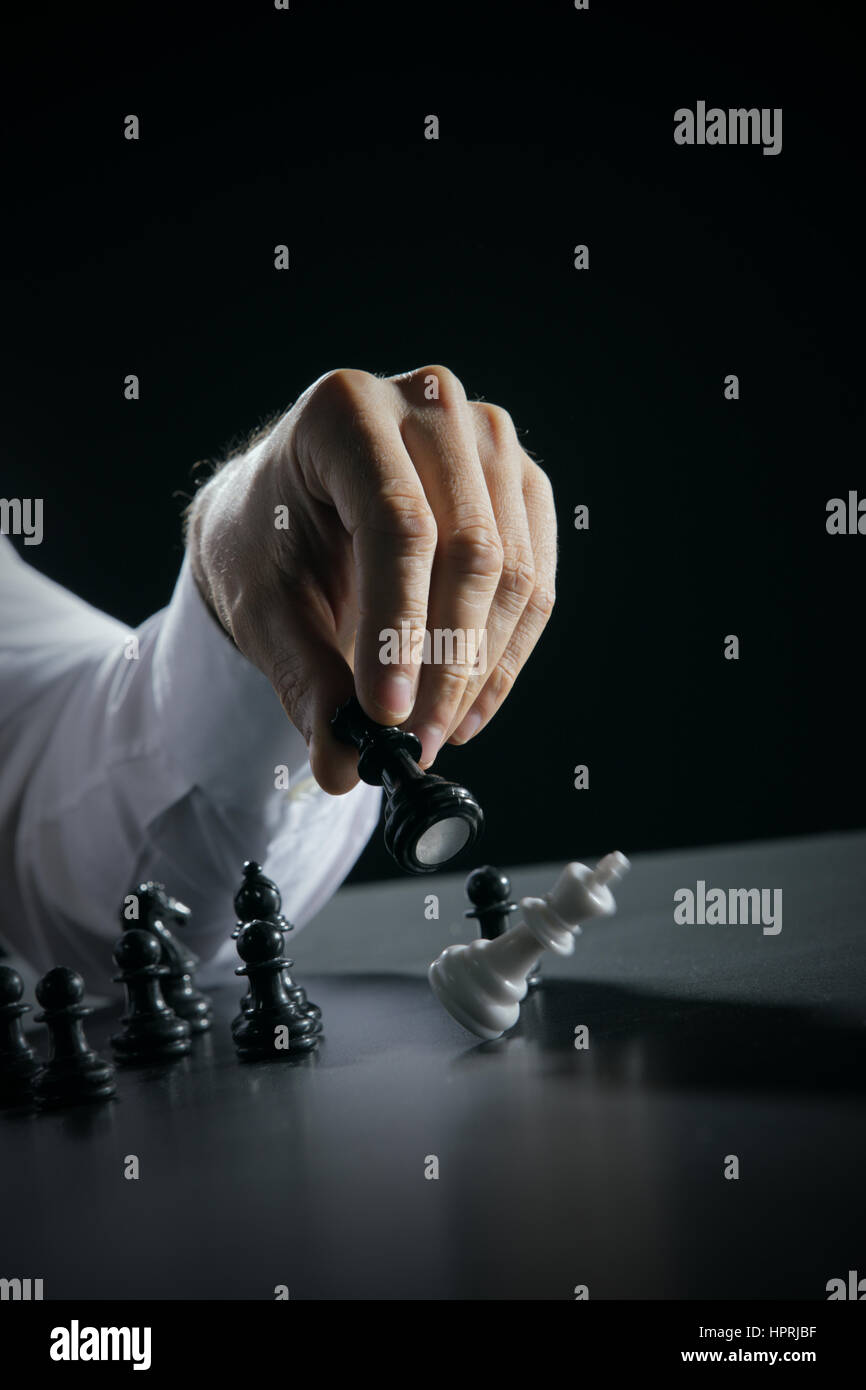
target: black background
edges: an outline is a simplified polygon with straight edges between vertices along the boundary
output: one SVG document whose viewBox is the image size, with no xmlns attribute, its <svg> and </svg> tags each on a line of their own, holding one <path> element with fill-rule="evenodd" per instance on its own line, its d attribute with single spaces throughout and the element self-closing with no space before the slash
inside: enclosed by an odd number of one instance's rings
<svg viewBox="0 0 866 1390">
<path fill-rule="evenodd" d="M 442 755 L 436 768 L 471 785 L 489 815 L 482 857 L 509 863 L 840 828 L 862 823 L 862 569 L 866 538 L 826 535 L 826 500 L 866 486 L 862 462 L 860 77 L 848 10 L 786 4 L 641 4 L 456 5 L 292 3 L 287 13 L 262 0 L 228 7 L 43 9 L 5 21 L 2 66 L 3 415 L 0 495 L 45 498 L 45 543 L 23 553 L 48 574 L 130 623 L 167 602 L 181 555 L 180 509 L 193 488 L 192 464 L 224 449 L 328 369 L 351 365 L 386 374 L 440 361 L 455 369 L 470 393 L 505 405 L 554 483 L 561 526 L 559 596 L 555 618 L 508 703 L 478 741 Z M 673 143 L 673 111 L 707 105 L 783 107 L 783 153 L 769 158 L 756 147 L 680 148 Z M 354 873 L 363 878 L 395 872 L 377 836 Z M 574 764 L 590 765 L 590 791 L 572 790 Z M 590 272 L 572 269 L 574 244 L 589 244 Z M 590 505 L 590 532 L 572 529 L 575 504 Z M 124 401 L 123 377 L 140 375 L 142 400 Z M 273 247 L 290 245 L 291 271 L 273 270 Z M 123 139 L 125 114 L 140 115 L 141 141 Z M 742 399 L 724 401 L 723 378 L 738 373 Z M 741 637 L 740 661 L 722 659 L 727 633 Z M 439 142 L 422 138 L 427 113 L 440 116 Z"/>
</svg>

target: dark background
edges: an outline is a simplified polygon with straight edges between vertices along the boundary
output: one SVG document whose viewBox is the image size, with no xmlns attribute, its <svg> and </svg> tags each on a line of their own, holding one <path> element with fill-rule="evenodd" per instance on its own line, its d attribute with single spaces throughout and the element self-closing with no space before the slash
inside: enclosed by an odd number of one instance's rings
<svg viewBox="0 0 866 1390">
<path fill-rule="evenodd" d="M 558 610 L 508 704 L 476 742 L 441 756 L 437 769 L 468 783 L 488 811 L 483 857 L 507 863 L 843 828 L 862 824 L 862 572 L 866 538 L 826 535 L 826 500 L 866 486 L 862 461 L 860 58 L 841 8 L 747 3 L 550 6 L 292 3 L 288 14 L 263 1 L 216 8 L 45 10 L 4 21 L 2 72 L 3 416 L 0 495 L 45 498 L 45 543 L 23 551 L 43 571 L 130 623 L 167 602 L 181 557 L 180 516 L 196 460 L 215 455 L 337 365 L 389 374 L 440 360 L 456 370 L 470 393 L 505 405 L 554 483 L 561 527 Z M 707 104 L 784 108 L 782 154 L 764 157 L 759 147 L 680 148 L 673 143 L 673 110 Z M 396 874 L 377 836 L 355 876 Z M 590 791 L 572 790 L 574 764 L 590 765 Z M 289 244 L 292 270 L 273 270 L 273 246 Z M 590 272 L 572 269 L 572 247 L 589 244 Z M 123 400 L 126 373 L 141 376 L 142 400 Z M 573 531 L 575 504 L 590 505 L 590 532 Z M 140 115 L 142 140 L 123 139 L 125 114 Z M 741 637 L 740 661 L 722 659 L 726 633 Z M 742 399 L 724 401 L 723 378 L 738 373 Z M 422 138 L 427 113 L 441 117 L 439 143 Z"/>
</svg>

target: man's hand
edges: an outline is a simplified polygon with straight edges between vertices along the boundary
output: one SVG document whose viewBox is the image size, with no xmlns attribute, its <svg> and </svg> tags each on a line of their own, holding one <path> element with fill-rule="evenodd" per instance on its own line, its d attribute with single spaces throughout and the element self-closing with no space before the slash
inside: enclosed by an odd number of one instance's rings
<svg viewBox="0 0 866 1390">
<path fill-rule="evenodd" d="M 444 740 L 463 744 L 488 722 L 505 698 L 550 616 L 554 600 L 556 524 L 550 481 L 521 448 L 509 414 L 495 405 L 469 402 L 458 378 L 445 367 L 433 366 L 384 380 L 359 370 L 336 370 L 319 379 L 248 453 L 229 462 L 199 491 L 189 512 L 188 548 L 194 576 L 209 606 L 242 653 L 270 679 L 288 716 L 309 743 L 312 772 L 325 791 L 343 793 L 357 781 L 356 756 L 332 737 L 328 721 L 354 688 L 368 716 L 384 724 L 405 724 L 422 738 L 424 766 L 430 766 Z M 400 642 L 397 664 L 383 662 L 383 631 L 419 633 L 468 633 L 467 645 L 431 642 L 431 654 L 454 659 L 420 664 L 419 641 Z M 471 664 L 485 633 L 487 663 Z"/>
</svg>

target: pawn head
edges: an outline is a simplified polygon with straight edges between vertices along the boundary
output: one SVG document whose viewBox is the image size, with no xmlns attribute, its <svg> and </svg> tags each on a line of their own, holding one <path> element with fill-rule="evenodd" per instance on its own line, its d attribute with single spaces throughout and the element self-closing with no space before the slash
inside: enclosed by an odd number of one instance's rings
<svg viewBox="0 0 866 1390">
<path fill-rule="evenodd" d="M 84 981 L 81 975 L 69 967 L 54 967 L 36 985 L 36 997 L 42 1009 L 53 1010 L 80 1003 L 85 991 Z"/>
<path fill-rule="evenodd" d="M 279 916 L 281 909 L 281 895 L 275 883 L 264 874 L 260 865 L 254 861 L 246 861 L 243 870 L 243 881 L 234 898 L 234 906 L 239 922 L 250 922 L 257 919 Z"/>
<path fill-rule="evenodd" d="M 238 953 L 243 961 L 248 964 L 262 964 L 282 958 L 283 936 L 280 930 L 269 922 L 258 920 L 254 920 L 243 927 L 238 937 L 237 944 Z"/>
<path fill-rule="evenodd" d="M 486 865 L 473 870 L 466 879 L 465 890 L 469 899 L 475 906 L 483 908 L 507 901 L 512 889 L 509 878 L 493 866 Z"/>
<path fill-rule="evenodd" d="M 14 968 L 4 965 L 0 965 L 0 1005 L 17 1003 L 22 997 L 24 988 L 21 976 Z"/>
<path fill-rule="evenodd" d="M 113 954 L 115 962 L 122 971 L 133 971 L 160 965 L 162 952 L 158 938 L 145 930 L 136 928 L 125 931 L 115 945 Z"/>
</svg>

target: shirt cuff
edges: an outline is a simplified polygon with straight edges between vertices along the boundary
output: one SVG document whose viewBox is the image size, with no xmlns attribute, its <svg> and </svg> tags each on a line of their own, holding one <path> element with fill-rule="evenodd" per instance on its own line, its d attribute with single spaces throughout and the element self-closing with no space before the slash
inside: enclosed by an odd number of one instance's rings
<svg viewBox="0 0 866 1390">
<path fill-rule="evenodd" d="M 202 598 L 185 557 L 171 602 L 163 614 L 155 639 L 152 674 L 154 703 L 160 722 L 162 746 L 191 786 L 197 786 L 221 803 L 259 808 L 275 790 L 309 775 L 306 742 L 288 719 L 270 682 L 247 660 L 224 633 Z"/>
</svg>

